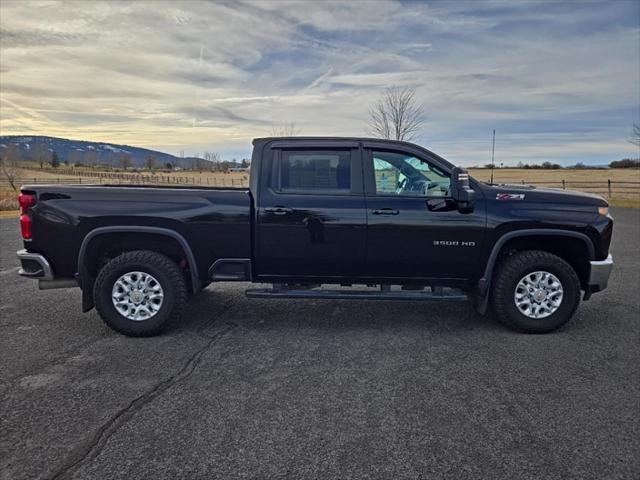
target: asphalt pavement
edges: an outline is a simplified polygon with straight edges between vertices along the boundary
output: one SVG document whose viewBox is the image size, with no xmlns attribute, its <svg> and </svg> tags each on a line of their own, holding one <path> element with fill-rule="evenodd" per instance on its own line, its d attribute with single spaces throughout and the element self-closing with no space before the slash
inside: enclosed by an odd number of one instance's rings
<svg viewBox="0 0 640 480">
<path fill-rule="evenodd" d="M 81 314 L 79 289 L 39 291 L 35 282 L 19 277 L 15 251 L 21 247 L 16 219 L 0 219 L 0 479 L 7 480 L 32 478 L 119 479 L 309 478 L 452 479 L 639 479 L 640 475 L 640 210 L 614 209 L 615 225 L 612 252 L 616 262 L 609 289 L 581 305 L 574 320 L 558 333 L 543 335 L 517 334 L 474 312 L 469 304 L 359 301 L 248 300 L 242 284 L 215 284 L 191 300 L 182 321 L 160 337 L 135 340 L 108 330 L 95 312 Z"/>
</svg>

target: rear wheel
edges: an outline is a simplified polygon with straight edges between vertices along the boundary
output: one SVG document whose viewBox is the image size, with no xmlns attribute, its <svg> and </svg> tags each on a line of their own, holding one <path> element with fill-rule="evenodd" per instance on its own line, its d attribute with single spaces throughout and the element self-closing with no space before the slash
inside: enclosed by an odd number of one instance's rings
<svg viewBox="0 0 640 480">
<path fill-rule="evenodd" d="M 94 303 L 99 314 L 108 326 L 121 333 L 130 336 L 150 336 L 160 333 L 171 319 L 178 318 L 186 303 L 187 291 L 185 279 L 176 263 L 166 256 L 156 252 L 139 250 L 123 253 L 106 264 L 99 273 L 94 286 Z"/>
<path fill-rule="evenodd" d="M 493 305 L 502 323 L 517 330 L 532 333 L 546 333 L 560 328 L 572 318 L 578 306 L 580 297 L 580 282 L 573 268 L 563 259 L 550 253 L 541 251 L 523 251 L 507 257 L 498 266 L 492 290 Z"/>
</svg>

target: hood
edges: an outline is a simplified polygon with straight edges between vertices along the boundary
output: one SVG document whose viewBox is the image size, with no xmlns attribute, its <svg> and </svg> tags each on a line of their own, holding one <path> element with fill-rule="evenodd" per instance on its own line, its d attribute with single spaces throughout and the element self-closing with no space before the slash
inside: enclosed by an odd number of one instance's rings
<svg viewBox="0 0 640 480">
<path fill-rule="evenodd" d="M 480 184 L 487 199 L 516 202 L 518 201 L 542 203 L 549 203 L 573 205 L 596 206 L 608 206 L 608 202 L 600 196 L 595 194 L 571 190 L 565 190 L 557 188 L 550 188 L 538 187 L 530 185 L 491 185 L 482 183 Z"/>
</svg>

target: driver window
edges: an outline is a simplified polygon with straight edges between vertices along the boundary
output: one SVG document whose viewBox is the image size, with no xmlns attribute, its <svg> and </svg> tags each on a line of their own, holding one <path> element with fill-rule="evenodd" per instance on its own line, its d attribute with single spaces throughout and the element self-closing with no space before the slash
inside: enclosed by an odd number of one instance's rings
<svg viewBox="0 0 640 480">
<path fill-rule="evenodd" d="M 449 175 L 423 160 L 410 155 L 396 152 L 372 151 L 376 190 L 376 195 L 392 195 L 434 197 L 449 197 L 450 181 Z"/>
</svg>

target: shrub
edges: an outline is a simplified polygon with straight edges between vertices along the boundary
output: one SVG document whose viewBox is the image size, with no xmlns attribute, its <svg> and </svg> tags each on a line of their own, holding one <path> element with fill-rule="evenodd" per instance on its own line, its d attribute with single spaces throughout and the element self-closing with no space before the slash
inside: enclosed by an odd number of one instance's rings
<svg viewBox="0 0 640 480">
<path fill-rule="evenodd" d="M 612 161 L 609 165 L 610 168 L 640 168 L 640 159 L 630 159 L 626 158 L 628 159 L 624 159 L 617 161 Z"/>
</svg>

